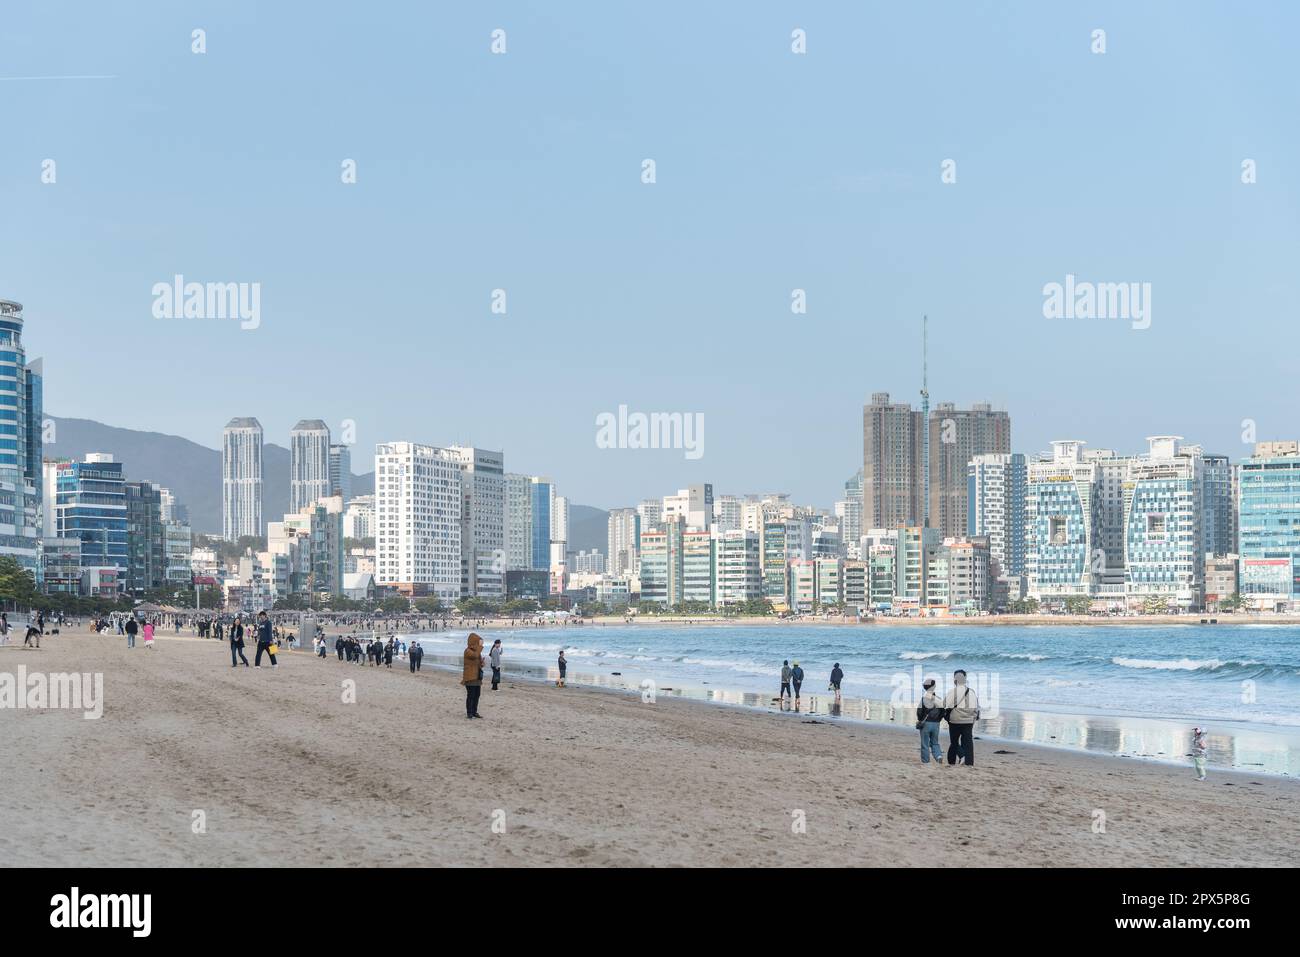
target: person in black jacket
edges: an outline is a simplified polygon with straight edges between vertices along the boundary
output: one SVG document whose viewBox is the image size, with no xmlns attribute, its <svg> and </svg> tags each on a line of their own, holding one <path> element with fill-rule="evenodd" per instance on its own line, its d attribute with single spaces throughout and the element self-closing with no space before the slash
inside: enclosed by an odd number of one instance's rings
<svg viewBox="0 0 1300 957">
<path fill-rule="evenodd" d="M 230 627 L 229 632 L 229 641 L 232 663 L 232 667 L 237 667 L 236 655 L 245 666 L 250 665 L 243 652 L 244 644 L 244 628 L 241 620 L 237 617 Z"/>
<path fill-rule="evenodd" d="M 423 655 L 423 651 L 422 647 L 418 641 L 413 641 L 410 646 L 408 656 L 410 667 L 412 673 L 419 671 Z"/>
<path fill-rule="evenodd" d="M 939 739 L 940 723 L 944 716 L 943 702 L 935 692 L 935 679 L 927 679 L 923 684 L 924 693 L 916 711 L 916 727 L 920 733 L 921 751 L 921 759 L 923 763 L 930 763 L 932 753 L 937 767 L 944 765 L 944 754 L 941 748 Z"/>
<path fill-rule="evenodd" d="M 254 667 L 261 667 L 260 663 L 263 652 L 268 654 L 272 668 L 278 667 L 275 655 L 270 651 L 274 640 L 272 626 L 266 612 L 262 611 L 258 616 L 256 627 L 257 635 L 257 643 Z"/>
<path fill-rule="evenodd" d="M 830 681 L 829 690 L 834 691 L 834 698 L 837 705 L 841 700 L 841 684 L 843 677 L 843 672 L 838 662 L 836 662 L 833 667 L 830 677 Z"/>
</svg>

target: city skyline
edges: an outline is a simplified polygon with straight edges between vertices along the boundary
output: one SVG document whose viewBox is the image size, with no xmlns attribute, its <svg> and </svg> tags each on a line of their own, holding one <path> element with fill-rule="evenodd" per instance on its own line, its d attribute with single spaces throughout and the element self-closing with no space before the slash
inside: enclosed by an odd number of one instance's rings
<svg viewBox="0 0 1300 957">
<path fill-rule="evenodd" d="M 1300 194 L 1292 175 L 1299 134 L 1274 118 L 1296 113 L 1286 43 L 1298 14 L 1283 5 L 1255 21 L 1214 10 L 1192 22 L 1171 3 L 1086 9 L 806 11 L 759 5 L 741 20 L 721 10 L 690 10 L 687 29 L 661 10 L 402 10 L 410 28 L 398 39 L 385 24 L 313 18 L 238 3 L 203 13 L 207 52 L 190 51 L 194 14 L 153 2 L 129 29 L 108 9 L 87 9 L 71 31 L 55 11 L 27 7 L 9 14 L 6 76 L 103 76 L 107 79 L 0 85 L 16 147 L 0 159 L 9 216 L 23 227 L 0 236 L 0 294 L 26 304 L 29 354 L 50 358 L 47 410 L 211 442 L 231 413 L 257 411 L 268 435 L 284 437 L 303 414 L 356 425 L 356 450 L 400 439 L 501 449 L 585 503 L 608 509 L 699 480 L 733 491 L 785 489 L 801 500 L 829 502 L 857 464 L 860 407 L 874 391 L 919 406 L 921 314 L 930 315 L 930 389 L 934 402 L 990 402 L 1017 420 L 1013 449 L 1034 456 L 1065 435 L 1136 452 L 1146 436 L 1176 432 L 1237 460 L 1249 455 L 1245 421 L 1261 436 L 1288 437 L 1300 390 L 1275 342 L 1288 341 Z M 259 326 L 154 317 L 149 290 L 179 274 L 203 282 L 261 283 Z M 595 419 L 620 408 L 702 414 L 708 439 L 699 461 L 670 450 L 598 448 Z M 1151 284 L 1150 324 L 1044 317 L 1044 287 L 1078 277 L 1082 282 Z M 153 402 L 145 389 L 101 389 L 104 356 L 121 356 L 125 342 L 151 356 L 140 373 L 164 382 L 179 374 L 203 401 Z M 213 139 L 187 119 L 238 110 L 240 136 Z M 492 55 L 490 32 L 505 29 L 509 52 Z M 793 29 L 807 31 L 807 53 L 791 52 Z M 340 182 L 340 165 L 355 159 L 357 183 Z M 1094 29 L 1106 29 L 1106 53 L 1091 50 Z M 656 161 L 656 182 L 641 182 L 644 159 Z M 504 315 L 491 311 L 496 289 L 509 295 Z M 806 293 L 807 312 L 791 312 L 793 291 Z M 1242 182 L 1244 161 L 1257 165 L 1257 181 Z M 57 179 L 42 182 L 44 161 L 57 163 Z M 918 33 L 924 46 L 891 42 Z"/>
</svg>

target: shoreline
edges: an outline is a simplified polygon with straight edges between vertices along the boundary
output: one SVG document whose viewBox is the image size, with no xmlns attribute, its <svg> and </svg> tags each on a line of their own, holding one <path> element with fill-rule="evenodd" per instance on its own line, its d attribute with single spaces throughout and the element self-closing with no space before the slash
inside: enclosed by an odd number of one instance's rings
<svg viewBox="0 0 1300 957">
<path fill-rule="evenodd" d="M 1148 762 L 1170 767 L 1190 767 L 1190 753 L 1176 754 L 1176 744 L 1192 724 L 1199 721 L 1212 730 L 1209 767 L 1215 771 L 1263 775 L 1283 779 L 1300 779 L 1300 728 L 1255 725 L 1222 719 L 1185 719 L 1172 717 L 1003 708 L 995 717 L 981 719 L 975 726 L 975 739 L 1113 759 Z M 717 687 L 675 686 L 655 689 L 657 695 L 698 704 L 749 710 L 776 716 L 844 722 L 904 732 L 915 738 L 914 705 L 892 705 L 888 702 L 843 694 L 839 707 L 826 691 L 805 694 L 801 711 L 780 708 L 774 695 Z M 567 682 L 576 688 L 641 697 L 642 686 L 625 682 L 621 673 L 609 676 L 569 667 Z M 503 665 L 503 679 L 553 685 L 559 673 L 555 667 L 533 662 Z M 452 674 L 459 671 L 459 658 L 426 650 L 424 664 Z M 1117 744 L 1140 739 L 1148 748 L 1165 747 L 1170 751 L 1120 750 Z M 1234 761 L 1227 756 L 1239 755 L 1264 761 Z M 948 733 L 945 723 L 940 732 L 945 751 Z M 1261 739 L 1275 739 L 1271 749 Z"/>
<path fill-rule="evenodd" d="M 1054 748 L 977 746 L 973 769 L 921 764 L 916 739 L 872 724 L 702 704 L 665 694 L 649 705 L 632 693 L 604 694 L 508 678 L 499 693 L 483 690 L 483 721 L 465 721 L 464 693 L 453 672 L 365 667 L 312 659 L 311 650 L 286 651 L 278 669 L 230 668 L 228 648 L 193 638 L 160 636 L 154 649 L 127 650 L 119 640 L 63 635 L 32 651 L 0 655 L 0 671 L 36 665 L 42 670 L 103 673 L 104 717 L 90 722 L 71 710 L 0 710 L 0 748 L 9 825 L 0 832 L 0 861 L 9 866 L 861 866 L 1293 866 L 1300 862 L 1300 823 L 1291 812 L 1300 793 L 1293 778 L 1212 770 L 1208 782 L 1194 782 L 1191 769 Z"/>
</svg>

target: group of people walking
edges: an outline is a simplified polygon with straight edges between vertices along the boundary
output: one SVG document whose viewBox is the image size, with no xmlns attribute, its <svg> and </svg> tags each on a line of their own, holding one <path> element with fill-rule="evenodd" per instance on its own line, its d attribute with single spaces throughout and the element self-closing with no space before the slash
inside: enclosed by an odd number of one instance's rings
<svg viewBox="0 0 1300 957">
<path fill-rule="evenodd" d="M 256 620 L 250 621 L 246 629 L 242 616 L 236 616 L 226 631 L 230 647 L 232 667 L 238 667 L 241 662 L 247 668 L 249 663 L 244 653 L 246 630 L 256 640 L 256 650 L 254 666 L 260 668 L 264 652 L 269 659 L 271 668 L 279 667 L 275 656 L 279 650 L 275 633 L 266 611 L 264 611 L 259 613 Z M 218 638 L 222 630 L 218 626 Z"/>
<path fill-rule="evenodd" d="M 922 698 L 916 709 L 916 727 L 920 734 L 920 752 L 922 763 L 931 763 L 931 754 L 937 766 L 945 762 L 939 739 L 941 721 L 947 721 L 949 728 L 949 746 L 947 752 L 947 765 L 955 765 L 960 758 L 965 767 L 974 767 L 973 726 L 980 717 L 979 697 L 967 682 L 967 674 L 962 668 L 954 671 L 952 688 L 941 698 L 935 693 L 936 682 L 932 677 L 924 680 Z"/>
<path fill-rule="evenodd" d="M 390 637 L 385 641 L 377 638 L 365 639 L 353 636 L 335 638 L 335 649 L 338 660 L 362 664 L 370 664 L 376 668 L 381 664 L 390 669 L 395 655 L 400 655 L 405 645 Z M 327 644 L 324 638 L 320 636 L 318 650 L 319 657 L 325 657 Z M 414 643 L 413 648 L 418 647 L 418 643 Z"/>
</svg>

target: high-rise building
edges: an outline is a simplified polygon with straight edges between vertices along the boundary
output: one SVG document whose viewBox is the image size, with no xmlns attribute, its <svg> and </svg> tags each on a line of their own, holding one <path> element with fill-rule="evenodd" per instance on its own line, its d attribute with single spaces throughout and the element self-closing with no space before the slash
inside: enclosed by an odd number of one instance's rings
<svg viewBox="0 0 1300 957">
<path fill-rule="evenodd" d="M 321 420 L 300 420 L 290 432 L 290 510 L 296 514 L 321 498 L 328 497 L 331 493 L 330 455 L 331 447 L 329 427 Z"/>
<path fill-rule="evenodd" d="M 1254 607 L 1264 610 L 1290 610 L 1300 599 L 1300 444 L 1293 442 L 1257 443 L 1254 455 L 1239 464 L 1238 483 L 1239 489 L 1238 533 L 1240 553 L 1240 593 Z"/>
<path fill-rule="evenodd" d="M 606 571 L 609 575 L 617 577 L 629 576 L 635 574 L 638 554 L 640 516 L 635 508 L 619 508 L 610 510 L 607 521 L 607 564 Z"/>
<path fill-rule="evenodd" d="M 503 452 L 469 447 L 452 446 L 447 450 L 462 467 L 461 546 L 461 595 L 504 600 L 506 562 L 505 539 L 506 484 Z"/>
<path fill-rule="evenodd" d="M 662 518 L 662 499 L 645 499 L 637 506 L 640 522 L 640 528 L 642 532 L 658 529 Z"/>
<path fill-rule="evenodd" d="M 376 584 L 394 587 L 407 596 L 435 595 L 448 604 L 461 598 L 460 540 L 462 496 L 461 490 L 462 468 L 454 456 L 444 449 L 408 442 L 397 442 L 377 445 L 375 470 L 376 528 Z"/>
<path fill-rule="evenodd" d="M 1204 527 L 1203 546 L 1207 556 L 1224 556 L 1237 553 L 1237 514 L 1236 491 L 1237 475 L 1236 468 L 1227 455 L 1203 453 L 1204 475 L 1202 498 L 1204 515 Z"/>
<path fill-rule="evenodd" d="M 128 510 L 122 466 L 107 453 L 89 453 L 83 462 L 65 461 L 45 463 L 46 483 L 52 508 L 47 511 L 47 538 L 79 539 L 81 543 L 82 593 L 95 596 L 117 593 L 126 585 L 130 569 L 128 534 Z"/>
<path fill-rule="evenodd" d="M 567 555 L 567 546 L 569 538 L 569 501 L 567 497 L 555 495 L 553 499 L 551 538 L 553 553 L 557 553 L 562 561 Z M 553 548 L 557 544 L 561 546 L 558 550 Z"/>
<path fill-rule="evenodd" d="M 862 524 L 869 528 L 890 528 L 920 524 L 924 515 L 921 497 L 925 422 L 922 414 L 905 403 L 891 403 L 889 393 L 873 393 L 870 402 L 863 410 Z"/>
<path fill-rule="evenodd" d="M 21 303 L 0 299 L 0 554 L 12 557 L 40 583 L 43 577 L 40 556 L 42 532 L 40 517 L 43 488 L 43 381 L 39 361 L 28 364 L 22 338 L 24 323 Z"/>
<path fill-rule="evenodd" d="M 508 472 L 505 477 L 505 507 L 504 511 L 506 563 L 508 569 L 529 570 L 533 569 L 532 556 L 531 508 L 532 494 L 532 482 L 530 476 Z"/>
<path fill-rule="evenodd" d="M 1027 550 L 1026 567 L 1029 596 L 1053 602 L 1075 596 L 1091 597 L 1101 584 L 1106 555 L 1099 545 L 1102 513 L 1099 498 L 1100 466 L 1094 461 L 1087 461 L 1082 454 L 1083 442 L 1075 440 L 1053 441 L 1053 454 L 1050 460 L 1029 463 L 1026 493 Z"/>
<path fill-rule="evenodd" d="M 343 521 L 343 537 L 359 540 L 375 538 L 375 500 L 373 495 L 358 497 L 346 502 Z"/>
<path fill-rule="evenodd" d="M 1203 489 L 1203 463 L 1199 448 L 1180 449 L 1178 436 L 1149 436 L 1149 453 L 1131 459 L 1124 491 L 1126 597 L 1130 605 L 1160 599 L 1172 609 L 1195 610 L 1204 607 Z"/>
<path fill-rule="evenodd" d="M 329 471 L 330 489 L 329 494 L 340 496 L 346 504 L 353 499 L 352 486 L 351 446 L 344 444 L 332 444 L 329 448 Z"/>
<path fill-rule="evenodd" d="M 678 491 L 677 495 L 665 496 L 662 501 L 661 521 L 670 522 L 680 518 L 685 521 L 688 529 L 699 530 L 709 530 L 713 518 L 714 506 L 712 484 L 700 483 Z"/>
<path fill-rule="evenodd" d="M 967 534 L 968 482 L 968 464 L 974 456 L 991 453 L 1009 453 L 1011 449 L 1011 425 L 1008 413 L 994 410 L 987 403 L 976 403 L 968 410 L 957 409 L 953 403 L 939 403 L 931 410 L 929 425 L 930 484 L 929 526 L 940 530 L 944 537 L 959 537 Z"/>
<path fill-rule="evenodd" d="M 743 512 L 744 500 L 739 496 L 729 495 L 715 497 L 712 528 L 720 531 L 737 530 L 743 528 Z"/>
<path fill-rule="evenodd" d="M 555 504 L 555 493 L 553 484 L 549 478 L 535 476 L 530 477 L 529 502 L 530 555 L 533 569 L 550 571 L 551 563 L 552 523 Z"/>
<path fill-rule="evenodd" d="M 991 575 L 1019 577 L 1025 574 L 1025 501 L 1027 478 L 1027 464 L 1025 456 L 1019 453 L 991 453 L 973 456 L 968 466 L 967 536 L 988 538 Z"/>
<path fill-rule="evenodd" d="M 682 539 L 684 528 L 684 520 L 661 522 L 658 528 L 642 532 L 640 540 L 641 564 L 641 603 L 657 605 L 671 609 L 681 603 L 683 586 L 683 562 Z"/>
<path fill-rule="evenodd" d="M 682 532 L 682 578 L 681 601 L 693 603 L 711 608 L 717 603 L 715 539 L 709 530 L 692 529 Z"/>
<path fill-rule="evenodd" d="M 160 491 L 157 486 L 147 482 L 126 482 L 123 486 L 127 511 L 128 550 L 129 560 L 125 586 L 127 591 L 137 594 L 162 587 L 166 579 L 166 539 Z"/>
<path fill-rule="evenodd" d="M 716 604 L 720 606 L 737 605 L 762 597 L 763 589 L 759 548 L 759 537 L 756 533 L 740 529 L 714 529 L 713 533 L 716 538 Z"/>
<path fill-rule="evenodd" d="M 223 537 L 231 542 L 246 536 L 260 536 L 264 533 L 263 510 L 263 430 L 256 417 L 233 418 L 225 428 L 223 435 Z"/>
</svg>

